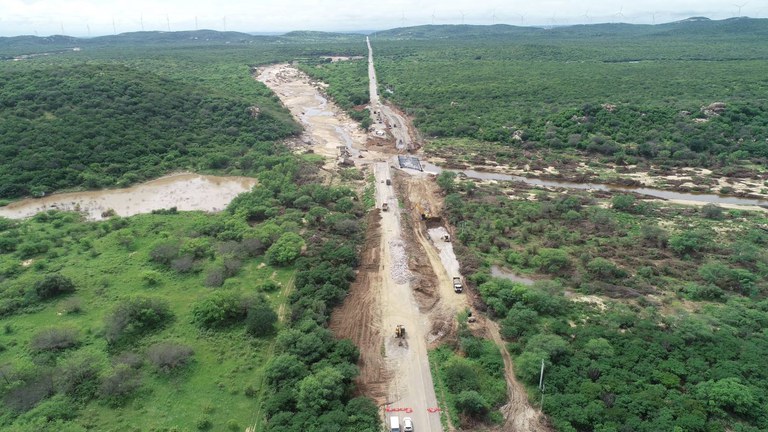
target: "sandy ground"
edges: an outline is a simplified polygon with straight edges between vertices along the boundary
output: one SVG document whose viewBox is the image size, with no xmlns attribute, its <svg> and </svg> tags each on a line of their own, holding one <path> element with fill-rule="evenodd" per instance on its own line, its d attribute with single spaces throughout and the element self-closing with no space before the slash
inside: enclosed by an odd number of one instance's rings
<svg viewBox="0 0 768 432">
<path fill-rule="evenodd" d="M 352 158 L 357 162 L 357 158 L 367 139 L 365 132 L 340 109 L 323 95 L 321 85 L 314 82 L 305 74 L 287 64 L 278 64 L 260 68 L 257 72 L 256 78 L 274 91 L 296 119 L 303 125 L 304 131 L 301 140 L 312 148 L 314 152 L 327 158 L 326 169 L 333 169 L 340 155 L 340 147 L 345 148 L 349 151 Z"/>
<path fill-rule="evenodd" d="M 103 220 L 102 213 L 112 209 L 117 215 L 125 217 L 173 207 L 183 211 L 192 211 L 196 210 L 213 212 L 223 210 L 235 196 L 250 189 L 257 183 L 257 179 L 246 177 L 227 177 L 207 176 L 189 173 L 180 173 L 163 177 L 128 188 L 55 194 L 45 197 L 20 200 L 0 208 L 0 216 L 15 219 L 30 217 L 39 212 L 53 209 L 84 212 L 89 220 Z"/>
</svg>

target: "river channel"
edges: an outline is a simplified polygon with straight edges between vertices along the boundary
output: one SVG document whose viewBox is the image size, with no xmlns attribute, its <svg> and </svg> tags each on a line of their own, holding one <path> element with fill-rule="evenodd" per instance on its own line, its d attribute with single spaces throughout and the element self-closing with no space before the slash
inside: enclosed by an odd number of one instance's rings
<svg viewBox="0 0 768 432">
<path fill-rule="evenodd" d="M 189 173 L 180 173 L 163 177 L 127 188 L 92 191 L 61 193 L 39 198 L 22 199 L 0 208 L 0 216 L 15 219 L 28 218 L 40 212 L 49 210 L 78 211 L 84 213 L 89 220 L 98 220 L 103 219 L 102 213 L 112 209 L 118 216 L 129 216 L 146 213 L 156 210 L 174 207 L 181 211 L 199 211 L 216 212 L 224 209 L 234 197 L 241 193 L 248 191 L 257 183 L 256 179 L 247 177 L 230 177 L 208 176 Z"/>
<path fill-rule="evenodd" d="M 680 202 L 744 206 L 756 206 L 764 209 L 768 208 L 768 200 L 735 197 L 712 194 L 701 194 L 676 192 L 651 188 L 626 187 L 622 186 L 596 183 L 579 183 L 563 181 L 548 180 L 498 173 L 469 170 L 448 170 L 430 163 L 422 162 L 422 166 L 425 172 L 437 174 L 445 170 L 461 174 L 473 179 L 521 182 L 528 184 L 547 187 L 618 192 L 631 192 L 676 202 Z"/>
</svg>

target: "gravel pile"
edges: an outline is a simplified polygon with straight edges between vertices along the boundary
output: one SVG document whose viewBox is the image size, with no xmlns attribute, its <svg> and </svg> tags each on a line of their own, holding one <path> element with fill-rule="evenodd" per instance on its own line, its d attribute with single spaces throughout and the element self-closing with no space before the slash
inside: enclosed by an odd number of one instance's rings
<svg viewBox="0 0 768 432">
<path fill-rule="evenodd" d="M 402 240 L 391 240 L 389 243 L 392 264 L 391 275 L 396 284 L 405 284 L 412 280 L 413 276 L 408 268 L 408 262 L 404 244 Z"/>
</svg>

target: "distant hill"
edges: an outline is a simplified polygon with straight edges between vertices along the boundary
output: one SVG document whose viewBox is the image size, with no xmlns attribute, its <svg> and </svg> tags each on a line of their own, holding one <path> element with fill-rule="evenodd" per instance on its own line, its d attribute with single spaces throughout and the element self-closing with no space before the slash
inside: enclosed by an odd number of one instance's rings
<svg viewBox="0 0 768 432">
<path fill-rule="evenodd" d="M 702 17 L 693 17 L 675 22 L 655 25 L 619 23 L 605 23 L 551 27 L 525 27 L 502 24 L 488 26 L 480 25 L 428 25 L 398 28 L 373 33 L 370 37 L 386 39 L 452 39 L 521 36 L 532 36 L 540 38 L 550 38 L 594 36 L 629 37 L 675 35 L 719 36 L 740 35 L 757 36 L 768 35 L 768 19 L 743 17 L 720 20 L 712 20 Z"/>
<path fill-rule="evenodd" d="M 540 40 L 589 37 L 604 37 L 621 38 L 683 36 L 716 37 L 755 37 L 768 36 L 768 19 L 741 17 L 714 21 L 704 17 L 692 17 L 681 21 L 656 25 L 617 23 L 606 23 L 552 27 L 527 27 L 504 24 L 488 25 L 427 25 L 398 28 L 370 33 L 371 38 L 399 40 L 464 39 L 505 38 L 532 37 Z M 361 38 L 361 33 L 344 33 L 309 31 L 295 31 L 280 35 L 256 35 L 238 32 L 224 32 L 212 30 L 168 32 L 155 31 L 135 32 L 91 38 L 80 38 L 58 35 L 44 37 L 30 36 L 0 37 L 0 59 L 8 59 L 18 55 L 70 50 L 76 47 L 87 48 L 133 46 L 139 45 L 152 46 L 190 46 L 245 45 L 255 43 L 353 41 Z"/>
</svg>

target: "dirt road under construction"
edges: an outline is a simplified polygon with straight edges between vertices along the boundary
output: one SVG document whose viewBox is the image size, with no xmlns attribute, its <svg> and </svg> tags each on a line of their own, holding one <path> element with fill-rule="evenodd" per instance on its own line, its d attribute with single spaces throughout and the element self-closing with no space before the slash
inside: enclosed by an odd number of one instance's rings
<svg viewBox="0 0 768 432">
<path fill-rule="evenodd" d="M 435 215 L 442 209 L 442 201 L 433 177 L 418 171 L 399 168 L 391 149 L 380 150 L 366 144 L 385 133 L 399 149 L 416 149 L 409 121 L 394 109 L 382 103 L 378 97 L 372 49 L 368 41 L 371 102 L 371 114 L 382 119 L 367 133 L 323 95 L 323 84 L 314 82 L 301 72 L 286 64 L 269 66 L 258 70 L 257 78 L 273 90 L 305 128 L 302 142 L 316 153 L 326 156 L 329 162 L 326 167 L 335 165 L 341 145 L 355 155 L 355 165 L 375 176 L 376 209 L 368 215 L 366 239 L 358 274 L 344 303 L 332 315 L 331 328 L 338 337 L 350 338 L 361 350 L 360 373 L 357 382 L 359 391 L 381 404 L 383 416 L 411 417 L 417 431 L 442 431 L 439 406 L 430 370 L 427 352 L 429 348 L 455 335 L 457 314 L 469 306 L 468 295 L 453 292 L 452 277 L 459 275 L 459 265 L 450 243 L 442 240 L 446 229 L 436 217 L 429 230 L 418 214 L 426 207 Z M 515 381 L 510 358 L 494 324 L 480 319 L 473 330 L 495 341 L 504 351 L 510 402 L 503 409 L 506 421 L 499 430 L 522 431 L 547 431 L 541 413 L 529 406 L 523 387 Z M 397 325 L 405 326 L 405 338 L 394 337 Z M 385 202 L 389 210 L 381 211 Z"/>
</svg>

